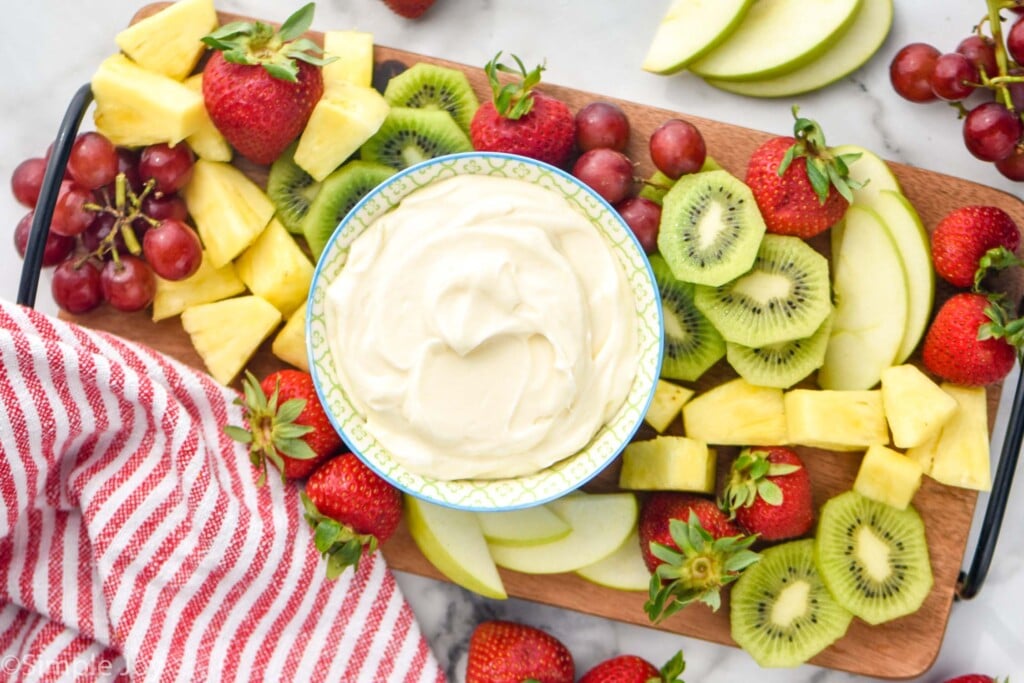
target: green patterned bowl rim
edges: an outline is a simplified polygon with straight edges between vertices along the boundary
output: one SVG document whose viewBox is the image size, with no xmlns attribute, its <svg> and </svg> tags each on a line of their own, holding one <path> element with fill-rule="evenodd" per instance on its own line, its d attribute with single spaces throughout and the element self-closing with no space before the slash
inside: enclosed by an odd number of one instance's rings
<svg viewBox="0 0 1024 683">
<path fill-rule="evenodd" d="M 641 424 L 654 393 L 662 362 L 664 328 L 658 288 L 648 261 L 633 232 L 607 202 L 579 180 L 554 166 L 524 157 L 500 153 L 471 152 L 435 158 L 399 171 L 365 196 L 339 224 L 319 258 L 312 281 L 306 323 L 307 355 L 316 391 L 332 423 L 349 449 L 378 474 L 405 493 L 446 507 L 477 511 L 505 511 L 543 504 L 579 488 L 609 465 L 629 442 Z M 411 192 L 430 183 L 459 175 L 478 175 L 517 178 L 560 193 L 596 226 L 623 267 L 636 301 L 640 356 L 637 373 L 623 406 L 581 451 L 537 473 L 507 479 L 442 481 L 419 475 L 404 469 L 375 439 L 337 381 L 326 332 L 325 292 L 344 265 L 350 243 L 378 217 L 395 206 Z"/>
</svg>

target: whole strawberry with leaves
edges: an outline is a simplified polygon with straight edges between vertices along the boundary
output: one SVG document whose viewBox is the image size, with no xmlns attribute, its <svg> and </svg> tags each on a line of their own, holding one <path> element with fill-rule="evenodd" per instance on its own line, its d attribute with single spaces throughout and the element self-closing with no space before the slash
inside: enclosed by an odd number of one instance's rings
<svg viewBox="0 0 1024 683">
<path fill-rule="evenodd" d="M 805 466 L 795 451 L 784 447 L 757 447 L 743 450 L 732 464 L 729 480 L 719 505 L 749 533 L 758 535 L 762 540 L 773 541 L 800 537 L 810 531 L 814 517 L 814 510 L 810 478 Z"/>
<path fill-rule="evenodd" d="M 575 665 L 570 652 L 562 642 L 545 631 L 526 625 L 508 621 L 493 620 L 480 623 L 470 637 L 465 682 L 470 683 L 522 683 L 527 680 L 536 683 L 573 683 L 575 675 Z"/>
<path fill-rule="evenodd" d="M 927 331 L 923 346 L 923 363 L 930 372 L 950 382 L 966 385 L 987 385 L 1003 379 L 1010 371 L 1024 343 L 1024 319 L 1012 319 L 999 296 L 972 292 L 954 295 L 942 305 Z"/>
<path fill-rule="evenodd" d="M 678 651 L 660 670 L 646 660 L 635 655 L 620 655 L 604 661 L 589 670 L 579 679 L 578 683 L 684 683 L 680 677 L 685 669 L 685 663 L 682 651 Z"/>
<path fill-rule="evenodd" d="M 500 63 L 500 52 L 484 67 L 493 91 L 493 99 L 480 105 L 471 121 L 470 136 L 474 149 L 522 155 L 560 167 L 567 165 L 575 143 L 575 117 L 565 103 L 534 89 L 540 83 L 544 65 L 529 71 L 518 57 L 512 55 L 517 68 Z M 516 74 L 521 80 L 502 84 L 498 73 Z"/>
<path fill-rule="evenodd" d="M 316 548 L 326 558 L 328 579 L 336 578 L 350 566 L 356 568 L 363 553 L 372 553 L 393 535 L 402 517 L 402 497 L 400 492 L 375 473 L 356 456 L 349 452 L 326 461 L 308 479 L 302 498 L 306 520 L 313 529 Z"/>
<path fill-rule="evenodd" d="M 1005 267 L 1019 263 L 1014 254 L 1020 245 L 1021 235 L 1018 226 L 1006 212 L 995 206 L 969 205 L 954 209 L 939 222 L 931 236 L 931 251 L 934 267 L 939 276 L 955 286 L 966 288 L 978 284 L 990 268 Z"/>
<path fill-rule="evenodd" d="M 858 158 L 858 154 L 836 155 L 827 147 L 823 131 L 816 122 L 798 115 L 798 108 L 794 106 L 794 136 L 772 138 L 757 148 L 749 160 L 745 181 L 751 189 L 765 222 L 768 232 L 795 236 L 807 239 L 824 231 L 842 219 L 852 199 L 852 191 L 861 185 L 849 177 L 849 164 Z"/>
<path fill-rule="evenodd" d="M 203 38 L 203 42 L 214 50 L 203 72 L 202 90 L 207 112 L 216 127 L 241 155 L 258 164 L 271 164 L 303 130 L 315 105 L 323 94 L 322 66 L 332 60 L 321 57 L 322 49 L 310 40 L 301 37 L 311 26 L 315 4 L 309 3 L 288 18 L 278 31 L 266 23 L 241 21 L 228 23 Z"/>
</svg>

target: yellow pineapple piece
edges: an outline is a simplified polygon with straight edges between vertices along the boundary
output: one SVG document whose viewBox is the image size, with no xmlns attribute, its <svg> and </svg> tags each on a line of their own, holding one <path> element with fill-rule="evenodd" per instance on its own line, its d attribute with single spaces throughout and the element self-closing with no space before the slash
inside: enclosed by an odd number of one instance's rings
<svg viewBox="0 0 1024 683">
<path fill-rule="evenodd" d="M 180 81 L 192 72 L 206 48 L 200 40 L 218 26 L 218 20 L 213 0 L 178 0 L 160 11 L 124 29 L 116 35 L 115 41 L 124 53 L 143 68 Z"/>
<path fill-rule="evenodd" d="M 717 458 L 715 450 L 709 449 L 706 443 L 685 437 L 669 436 L 659 436 L 653 440 L 630 443 L 624 450 L 619 482 L 620 488 L 643 490 L 669 490 L 690 491 L 710 494 L 715 492 Z"/>
<path fill-rule="evenodd" d="M 294 154 L 294 162 L 317 181 L 322 181 L 348 158 L 379 129 L 391 109 L 381 94 L 372 88 L 340 82 L 325 86 L 324 94 L 314 108 L 299 141 Z"/>
<path fill-rule="evenodd" d="M 233 153 L 231 146 L 213 123 L 204 106 L 202 122 L 198 129 L 186 139 L 187 142 L 196 155 L 206 160 L 227 162 L 232 159 Z M 187 87 L 197 93 L 202 94 L 202 73 L 186 78 L 184 83 Z"/>
<path fill-rule="evenodd" d="M 213 267 L 205 251 L 199 269 L 191 276 L 183 280 L 170 281 L 157 277 L 152 316 L 153 320 L 157 321 L 177 315 L 189 307 L 228 298 L 244 291 L 246 286 L 236 273 L 234 264 L 230 262 L 219 268 Z"/>
<path fill-rule="evenodd" d="M 341 82 L 363 87 L 371 87 L 374 62 L 373 51 L 373 34 L 351 30 L 344 31 L 328 31 L 323 34 L 325 58 L 338 58 L 321 68 L 325 85 Z"/>
<path fill-rule="evenodd" d="M 270 302 L 286 317 L 300 306 L 308 296 L 314 268 L 312 264 L 292 237 L 277 219 L 272 219 L 265 229 L 253 243 L 235 262 L 239 276 L 251 292 Z"/>
<path fill-rule="evenodd" d="M 233 259 L 255 241 L 273 217 L 274 206 L 262 190 L 236 168 L 226 163 L 209 161 L 200 158 L 196 162 L 189 182 L 184 189 L 184 197 L 213 267 L 219 268 Z"/>
<path fill-rule="evenodd" d="M 908 507 L 920 486 L 923 471 L 919 462 L 887 447 L 879 445 L 872 445 L 867 450 L 863 458 L 854 484 L 853 489 L 864 496 L 902 510 Z"/>
<path fill-rule="evenodd" d="M 797 389 L 787 392 L 784 399 L 789 438 L 791 443 L 838 451 L 860 450 L 876 444 L 885 445 L 889 443 L 889 435 L 880 390 L 858 391 Z"/>
<path fill-rule="evenodd" d="M 957 401 L 958 408 L 941 430 L 935 446 L 932 464 L 928 473 L 934 480 L 947 485 L 984 491 L 991 490 L 991 473 L 986 392 L 984 387 L 968 387 L 945 383 L 940 386 Z"/>
<path fill-rule="evenodd" d="M 789 442 L 787 431 L 782 389 L 755 386 L 740 378 L 718 386 L 694 398 L 682 407 L 684 426 L 687 436 L 710 444 L 729 445 L 781 445 Z"/>
<path fill-rule="evenodd" d="M 910 448 L 923 444 L 936 434 L 955 411 L 957 406 L 956 400 L 945 392 L 916 366 L 906 364 L 887 368 L 881 374 L 881 389 L 884 412 L 892 434 L 894 445 L 900 448 Z"/>
<path fill-rule="evenodd" d="M 202 123 L 205 112 L 203 98 L 178 81 L 140 67 L 121 53 L 104 59 L 90 81 L 95 101 L 94 120 L 97 130 L 119 146 L 137 147 L 160 143 L 176 144 L 196 132 Z"/>
<path fill-rule="evenodd" d="M 657 383 L 655 392 L 644 419 L 659 433 L 664 432 L 680 413 L 683 405 L 693 396 L 694 391 L 665 380 L 659 379 Z"/>
<path fill-rule="evenodd" d="M 939 432 L 934 435 L 921 444 L 907 449 L 905 453 L 906 457 L 911 459 L 917 461 L 920 465 L 924 474 L 930 474 L 936 451 L 941 433 L 941 428 Z"/>
<path fill-rule="evenodd" d="M 181 315 L 182 326 L 189 335 L 196 351 L 203 360 L 209 373 L 222 385 L 229 384 L 282 319 L 279 312 L 272 304 L 257 296 L 248 295 L 187 308 Z"/>
<path fill-rule="evenodd" d="M 305 326 L 307 306 L 304 302 L 300 307 L 295 310 L 287 320 L 285 325 L 278 333 L 274 339 L 271 348 L 274 355 L 283 361 L 308 372 L 309 368 L 306 344 Z"/>
</svg>

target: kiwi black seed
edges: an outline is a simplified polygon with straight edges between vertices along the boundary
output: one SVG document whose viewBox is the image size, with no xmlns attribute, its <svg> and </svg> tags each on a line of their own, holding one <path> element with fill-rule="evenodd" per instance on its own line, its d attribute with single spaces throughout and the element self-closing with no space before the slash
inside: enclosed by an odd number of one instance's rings
<svg viewBox="0 0 1024 683">
<path fill-rule="evenodd" d="M 834 600 L 820 577 L 814 562 L 814 540 L 808 539 L 788 542 L 765 549 L 759 562 L 747 568 L 732 588 L 730 600 L 730 622 L 732 638 L 763 667 L 792 667 L 803 663 L 843 636 L 852 620 L 852 614 Z"/>
<path fill-rule="evenodd" d="M 297 143 L 293 143 L 270 167 L 267 183 L 267 193 L 275 207 L 276 214 L 280 221 L 290 233 L 302 233 L 302 223 L 321 185 L 295 163 L 293 157 Z"/>
<path fill-rule="evenodd" d="M 423 62 L 419 62 L 400 74 L 391 79 L 384 93 L 384 97 L 391 106 L 440 110 L 447 111 L 464 131 L 468 132 L 473 117 L 479 105 L 477 98 L 465 74 L 461 71 Z"/>
<path fill-rule="evenodd" d="M 792 236 L 764 235 L 751 269 L 730 282 L 717 287 L 698 286 L 694 301 L 726 340 L 750 347 L 755 347 L 808 337 L 817 330 L 831 311 L 831 293 L 827 260 L 801 239 Z"/>
<path fill-rule="evenodd" d="M 747 271 L 752 265 L 765 230 L 765 224 L 749 187 L 725 171 L 718 170 L 682 176 L 664 196 L 662 216 L 659 229 L 658 248 L 678 279 L 708 286 L 722 285 Z"/>
<path fill-rule="evenodd" d="M 434 158 L 450 154 L 472 151 L 472 145 L 468 136 L 446 111 L 400 107 L 392 107 L 386 119 L 378 130 L 360 149 L 361 160 L 387 165 L 397 170 Z"/>
<path fill-rule="evenodd" d="M 750 383 L 759 386 L 782 388 L 789 388 L 808 376 L 823 364 L 831 329 L 832 316 L 830 315 L 810 337 L 772 344 L 750 347 L 730 342 L 726 342 L 726 354 L 728 362 L 737 373 Z"/>
<path fill-rule="evenodd" d="M 848 491 L 827 501 L 821 510 L 815 545 L 815 562 L 824 583 L 840 605 L 870 624 L 879 624 L 917 611 L 931 590 L 933 580 L 924 525 L 919 513 L 912 507 L 901 510 L 866 497 L 854 491 Z"/>
<path fill-rule="evenodd" d="M 314 258 L 318 258 L 333 233 L 341 221 L 364 196 L 395 172 L 393 168 L 380 164 L 356 160 L 352 160 L 343 165 L 324 180 L 320 191 L 311 206 L 302 226 L 302 231 L 306 239 Z"/>
<path fill-rule="evenodd" d="M 725 343 L 721 336 L 695 306 L 693 299 L 694 285 L 677 280 L 663 258 L 656 253 L 648 257 L 661 295 L 665 332 L 664 353 L 661 375 L 666 378 L 694 381 L 725 355 Z"/>
</svg>

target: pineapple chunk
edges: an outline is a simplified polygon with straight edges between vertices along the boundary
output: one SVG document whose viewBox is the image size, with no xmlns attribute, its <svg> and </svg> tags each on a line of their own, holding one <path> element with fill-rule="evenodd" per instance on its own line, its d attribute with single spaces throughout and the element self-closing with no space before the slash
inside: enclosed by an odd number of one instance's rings
<svg viewBox="0 0 1024 683">
<path fill-rule="evenodd" d="M 196 351 L 203 360 L 210 374 L 221 384 L 228 385 L 281 320 L 280 312 L 271 304 L 258 296 L 248 295 L 187 308 L 181 315 L 182 326 L 189 335 Z"/>
<path fill-rule="evenodd" d="M 308 296 L 314 268 L 312 264 L 289 233 L 277 219 L 273 219 L 256 240 L 235 262 L 239 276 L 251 292 L 270 302 L 286 317 L 302 305 Z"/>
<path fill-rule="evenodd" d="M 143 68 L 180 81 L 192 72 L 206 48 L 200 40 L 218 26 L 218 20 L 213 0 L 179 0 L 160 11 L 128 27 L 116 35 L 115 41 L 124 53 Z"/>
<path fill-rule="evenodd" d="M 905 455 L 909 458 L 918 462 L 920 465 L 924 474 L 930 474 L 939 440 L 941 433 L 941 428 L 939 433 L 934 435 L 921 444 L 907 449 Z"/>
<path fill-rule="evenodd" d="M 191 276 L 183 280 L 170 281 L 157 277 L 152 316 L 153 320 L 157 321 L 177 315 L 187 308 L 228 298 L 244 291 L 246 286 L 236 273 L 234 264 L 230 262 L 219 268 L 213 267 L 205 251 L 199 269 Z"/>
<path fill-rule="evenodd" d="M 740 378 L 718 386 L 696 397 L 683 406 L 684 430 L 689 437 L 711 444 L 730 445 L 780 445 L 788 443 L 783 393 L 780 389 L 754 386 Z"/>
<path fill-rule="evenodd" d="M 890 442 L 880 390 L 858 391 L 797 389 L 787 392 L 784 399 L 789 438 L 792 443 L 836 451 L 860 450 L 876 444 L 885 445 Z"/>
<path fill-rule="evenodd" d="M 919 462 L 887 447 L 879 445 L 873 445 L 868 448 L 863 458 L 854 484 L 853 489 L 864 496 L 902 510 L 908 507 L 921 484 L 922 468 Z"/>
<path fill-rule="evenodd" d="M 894 445 L 900 448 L 909 448 L 923 444 L 936 434 L 956 410 L 957 404 L 955 399 L 944 391 L 920 370 L 915 366 L 907 364 L 888 368 L 881 374 L 881 388 L 884 411 L 892 434 Z"/>
<path fill-rule="evenodd" d="M 957 401 L 958 408 L 942 429 L 935 443 L 931 466 L 927 473 L 938 482 L 948 485 L 984 491 L 991 490 L 990 458 L 986 392 L 984 387 L 967 387 L 945 383 L 940 386 Z"/>
<path fill-rule="evenodd" d="M 233 155 L 232 148 L 213 123 L 204 106 L 201 126 L 195 132 L 186 139 L 187 142 L 196 155 L 207 160 L 227 162 L 231 160 Z M 197 93 L 202 94 L 202 73 L 186 78 L 184 83 L 187 87 Z"/>
<path fill-rule="evenodd" d="M 381 94 L 371 88 L 340 82 L 325 87 L 324 95 L 314 107 L 294 154 L 294 162 L 317 181 L 322 181 L 356 151 L 365 142 L 376 133 L 388 115 L 389 106 Z"/>
<path fill-rule="evenodd" d="M 693 396 L 694 391 L 659 378 L 655 392 L 644 419 L 659 433 L 664 432 L 680 413 L 683 405 Z"/>
<path fill-rule="evenodd" d="M 191 179 L 184 189 L 184 197 L 206 249 L 213 267 L 218 268 L 229 262 L 255 241 L 273 217 L 274 206 L 266 195 L 238 169 L 226 163 L 198 159 L 194 165 Z"/>
<path fill-rule="evenodd" d="M 659 436 L 653 440 L 630 443 L 624 450 L 619 482 L 619 488 L 645 490 L 670 490 L 689 491 L 712 494 L 715 490 L 716 476 L 716 452 L 704 443 L 687 437 Z"/>
<path fill-rule="evenodd" d="M 94 121 L 98 131 L 119 146 L 138 147 L 161 143 L 176 144 L 196 132 L 201 125 L 205 114 L 203 98 L 178 81 L 140 67 L 121 53 L 104 59 L 93 76 L 91 85 L 95 101 Z"/>
<path fill-rule="evenodd" d="M 293 312 L 284 326 L 276 336 L 272 344 L 272 351 L 274 355 L 283 361 L 308 372 L 309 366 L 306 345 L 305 327 L 307 307 L 305 303 Z"/>
<path fill-rule="evenodd" d="M 371 88 L 374 63 L 373 48 L 373 34 L 349 30 L 346 31 L 328 31 L 323 34 L 325 58 L 338 58 L 322 67 L 323 80 L 326 85 L 341 82 L 363 87 Z"/>
</svg>

